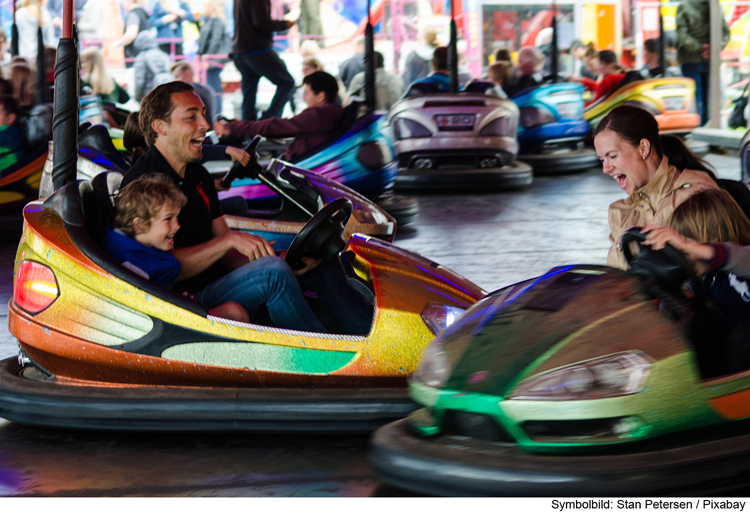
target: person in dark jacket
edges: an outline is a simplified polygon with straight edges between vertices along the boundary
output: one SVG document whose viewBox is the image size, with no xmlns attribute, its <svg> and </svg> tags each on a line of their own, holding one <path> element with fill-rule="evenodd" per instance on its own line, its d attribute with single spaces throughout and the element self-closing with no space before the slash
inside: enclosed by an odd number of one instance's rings
<svg viewBox="0 0 750 526">
<path fill-rule="evenodd" d="M 285 154 L 288 160 L 301 156 L 327 141 L 338 129 L 342 121 L 343 111 L 338 101 L 338 83 L 332 75 L 322 71 L 315 71 L 303 79 L 304 91 L 304 98 L 308 108 L 292 119 L 272 118 L 256 121 L 217 122 L 214 129 L 220 136 L 225 135 L 248 137 L 259 135 L 269 138 L 280 138 L 295 137 L 294 141 L 287 146 Z"/>
<path fill-rule="evenodd" d="M 356 54 L 340 64 L 338 75 L 347 90 L 348 89 L 353 78 L 359 73 L 364 71 L 364 58 L 365 44 L 364 37 L 359 37 L 356 42 Z"/>
<path fill-rule="evenodd" d="M 151 31 L 144 31 L 138 34 L 134 43 L 138 51 L 134 66 L 135 74 L 134 78 L 135 90 L 135 99 L 140 102 L 147 93 L 160 84 L 173 80 L 170 70 L 170 63 L 169 56 L 158 47 L 154 35 Z"/>
<path fill-rule="evenodd" d="M 280 117 L 295 88 L 295 83 L 285 64 L 273 49 L 273 33 L 291 28 L 295 22 L 279 20 L 272 20 L 270 16 L 270 0 L 234 0 L 235 32 L 232 57 L 238 70 L 242 74 L 241 87 L 243 94 L 242 119 L 246 121 L 257 120 L 256 99 L 258 84 L 261 77 L 265 77 L 276 86 L 276 92 L 269 107 L 260 118 Z"/>
<path fill-rule="evenodd" d="M 122 36 L 111 44 L 114 49 L 124 47 L 125 64 L 127 69 L 134 67 L 134 60 L 138 53 L 135 43 L 136 37 L 142 32 L 151 28 L 148 15 L 143 7 L 143 2 L 140 0 L 122 0 L 121 6 L 127 13 L 125 20 L 125 30 Z"/>
<path fill-rule="evenodd" d="M 231 52 L 231 41 L 225 30 L 224 9 L 224 0 L 207 0 L 204 5 L 204 9 L 198 44 L 198 55 L 223 55 Z M 217 95 L 215 101 L 215 110 L 218 115 L 222 112 L 222 100 L 221 95 L 223 91 L 220 75 L 226 60 L 217 58 L 210 58 L 203 63 L 206 70 L 206 82 L 214 91 Z"/>
<path fill-rule="evenodd" d="M 419 43 L 415 49 L 407 55 L 403 75 L 403 84 L 407 87 L 415 81 L 428 75 L 431 69 L 431 63 L 435 49 L 439 46 L 438 39 L 438 33 L 436 29 L 430 26 L 426 26 L 420 31 L 419 38 Z"/>
</svg>

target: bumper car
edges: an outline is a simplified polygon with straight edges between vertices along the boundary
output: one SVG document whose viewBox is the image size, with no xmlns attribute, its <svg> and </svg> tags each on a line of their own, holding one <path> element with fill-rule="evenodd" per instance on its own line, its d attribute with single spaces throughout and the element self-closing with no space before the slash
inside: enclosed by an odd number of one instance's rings
<svg viewBox="0 0 750 526">
<path fill-rule="evenodd" d="M 383 131 L 385 116 L 370 113 L 359 116 L 360 108 L 359 104 L 353 103 L 345 108 L 341 128 L 333 137 L 304 156 L 287 160 L 298 167 L 318 174 L 347 187 L 362 195 L 375 200 L 393 187 L 398 170 L 390 139 Z M 232 187 L 220 196 L 242 196 L 254 207 L 274 206 L 278 201 L 277 196 L 257 180 L 249 179 L 240 179 L 232 182 Z M 415 221 L 419 211 L 418 203 L 414 200 L 401 200 L 397 203 L 392 200 L 381 204 L 402 226 Z M 210 162 L 207 168 L 214 173 L 221 173 L 227 170 L 228 162 Z"/>
<path fill-rule="evenodd" d="M 634 71 L 630 71 L 618 88 L 612 93 L 593 103 L 584 110 L 584 117 L 593 129 L 605 115 L 615 107 L 621 105 L 628 105 L 638 107 L 650 112 L 658 122 L 661 133 L 686 137 L 694 129 L 700 125 L 700 116 L 697 112 L 695 100 L 695 85 L 693 79 L 678 77 L 655 78 L 644 80 Z M 709 143 L 687 139 L 686 144 L 696 155 L 705 156 L 709 151 Z"/>
<path fill-rule="evenodd" d="M 708 331 L 713 310 L 707 307 L 705 288 L 681 254 L 669 246 L 657 253 L 642 245 L 637 255 L 630 245 L 644 241 L 645 235 L 630 230 L 622 240 L 631 264 L 629 272 L 599 266 L 579 265 L 556 268 L 541 277 L 502 289 L 480 300 L 426 348 L 409 387 L 411 395 L 422 407 L 403 420 L 386 425 L 373 435 L 371 455 L 375 475 L 387 483 L 416 492 L 443 495 L 510 495 L 559 496 L 708 494 L 747 484 L 749 470 L 750 371 L 730 371 L 722 363 L 723 350 Z"/>
<path fill-rule="evenodd" d="M 111 260 L 99 245 L 112 212 L 108 186 L 75 179 L 43 201 L 32 202 L 24 209 L 24 231 L 16 256 L 14 295 L 9 304 L 9 328 L 21 347 L 19 357 L 0 363 L 0 416 L 10 420 L 40 425 L 87 429 L 228 431 L 237 430 L 288 431 L 364 431 L 408 413 L 413 407 L 406 394 L 406 378 L 416 367 L 421 350 L 456 314 L 476 302 L 485 292 L 460 276 L 432 262 L 375 238 L 354 234 L 345 242 L 342 235 L 352 205 L 345 198 L 334 201 L 317 213 L 297 235 L 286 256 L 292 263 L 307 255 L 337 261 L 344 279 L 372 309 L 373 319 L 368 335 L 306 333 L 209 316 L 204 306 L 187 297 L 158 286 Z"/>
<path fill-rule="evenodd" d="M 520 115 L 518 136 L 519 150 L 518 159 L 532 166 L 535 174 L 548 174 L 574 172 L 601 164 L 592 148 L 584 146 L 584 141 L 591 130 L 588 122 L 583 119 L 583 88 L 577 83 L 561 83 L 537 87 L 517 94 L 511 100 L 518 106 Z"/>
<path fill-rule="evenodd" d="M 532 182 L 533 170 L 529 165 L 516 160 L 519 147 L 517 139 L 519 112 L 515 104 L 499 96 L 493 84 L 474 80 L 458 93 L 445 92 L 435 83 L 421 82 L 411 85 L 403 98 L 393 106 L 388 116 L 399 166 L 397 188 L 413 190 L 434 190 L 460 189 L 493 190 L 526 186 Z"/>
<path fill-rule="evenodd" d="M 0 233 L 3 237 L 10 236 L 14 238 L 21 233 L 22 217 L 21 213 L 25 205 L 38 197 L 43 168 L 47 159 L 47 142 L 51 136 L 52 118 L 51 106 L 42 104 L 33 107 L 20 118 L 20 125 L 25 137 L 25 147 L 26 153 L 22 159 L 0 172 Z"/>
<path fill-rule="evenodd" d="M 327 204 L 341 197 L 348 199 L 353 205 L 352 216 L 346 226 L 345 235 L 348 236 L 355 232 L 392 241 L 396 231 L 396 220 L 373 203 L 349 188 L 316 173 L 282 161 L 275 160 L 263 166 L 252 162 L 246 167 L 229 165 L 232 180 L 239 178 L 244 181 L 252 181 L 277 199 L 272 207 L 249 209 L 242 215 L 226 215 L 230 228 L 262 236 L 271 241 L 276 241 L 275 249 L 282 250 L 287 248 L 306 222 Z M 106 128 L 102 126 L 91 126 L 80 132 L 77 165 L 77 180 L 91 181 L 102 172 L 126 173 L 131 164 L 114 146 Z M 44 168 L 39 198 L 48 198 L 53 192 L 52 175 L 54 144 L 50 142 L 50 154 Z M 231 191 L 219 193 L 222 199 L 231 198 L 237 195 Z M 108 186 L 111 193 L 115 193 L 119 186 L 110 182 Z M 255 157 L 256 142 L 252 147 L 251 157 Z M 110 181 L 118 180 L 111 176 Z"/>
</svg>

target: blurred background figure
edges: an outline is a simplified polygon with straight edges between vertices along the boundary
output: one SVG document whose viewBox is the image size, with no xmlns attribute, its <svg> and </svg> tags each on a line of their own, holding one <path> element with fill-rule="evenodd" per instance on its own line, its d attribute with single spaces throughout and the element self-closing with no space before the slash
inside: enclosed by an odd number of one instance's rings
<svg viewBox="0 0 750 526">
<path fill-rule="evenodd" d="M 11 64 L 9 80 L 13 88 L 12 94 L 21 106 L 29 106 L 33 104 L 34 100 L 34 81 L 32 71 L 29 65 L 20 61 Z"/>
<path fill-rule="evenodd" d="M 543 54 L 536 48 L 532 46 L 527 46 L 519 49 L 518 56 L 517 77 L 515 81 L 512 85 L 508 86 L 505 90 L 508 96 L 512 97 L 521 91 L 541 84 L 542 76 L 539 71 L 543 64 L 545 59 Z"/>
<path fill-rule="evenodd" d="M 599 59 L 599 54 L 591 42 L 587 46 L 582 59 L 584 66 L 591 75 L 583 75 L 581 76 L 593 80 L 599 80 L 603 77 L 600 72 L 601 66 Z"/>
<path fill-rule="evenodd" d="M 662 72 L 660 68 L 659 57 L 659 38 L 652 38 L 644 41 L 643 50 L 644 65 L 640 72 L 644 78 L 652 78 L 661 76 L 672 77 L 678 77 L 682 76 L 680 68 L 669 64 L 669 60 L 665 57 L 666 72 Z"/>
<path fill-rule="evenodd" d="M 402 78 L 404 86 L 408 86 L 418 79 L 424 78 L 430 74 L 431 67 L 431 63 L 435 49 L 439 46 L 437 30 L 434 27 L 428 26 L 423 27 L 418 36 L 418 45 L 412 52 L 407 55 Z"/>
<path fill-rule="evenodd" d="M 183 61 L 179 61 L 172 66 L 172 73 L 174 80 L 178 80 L 190 84 L 194 87 L 196 93 L 202 100 L 206 108 L 206 112 L 205 116 L 210 127 L 212 127 L 216 114 L 214 102 L 216 98 L 216 94 L 213 89 L 209 86 L 196 82 L 194 76 L 194 71 L 191 65 Z"/>
<path fill-rule="evenodd" d="M 507 95 L 505 89 L 513 83 L 513 69 L 510 61 L 502 61 L 497 61 L 489 67 L 487 75 L 489 81 L 495 83 L 500 89 L 503 95 Z"/>
<path fill-rule="evenodd" d="M 121 0 L 121 5 L 126 14 L 124 23 L 125 29 L 123 35 L 112 43 L 113 50 L 123 46 L 126 68 L 132 68 L 134 64 L 134 60 L 138 53 L 134 43 L 137 36 L 142 32 L 151 28 L 148 15 L 144 8 L 143 2 L 139 0 Z"/>
<path fill-rule="evenodd" d="M 609 94 L 615 90 L 625 76 L 625 70 L 618 62 L 615 53 L 610 50 L 601 50 L 598 54 L 598 69 L 601 76 L 600 80 L 596 81 L 586 78 L 577 79 L 588 89 L 592 92 L 592 98 L 585 104 L 588 106 L 596 102 Z"/>
<path fill-rule="evenodd" d="M 204 8 L 198 44 L 198 55 L 222 55 L 231 53 L 232 42 L 225 28 L 224 8 L 225 0 L 206 0 Z M 214 107 L 216 115 L 222 113 L 222 97 L 223 89 L 220 75 L 228 59 L 211 58 L 202 62 L 206 70 L 206 82 L 215 93 Z"/>
<path fill-rule="evenodd" d="M 573 59 L 572 71 L 569 72 L 569 76 L 576 76 L 584 78 L 588 78 L 594 80 L 596 79 L 596 75 L 588 69 L 584 61 L 584 58 L 590 47 L 593 53 L 593 44 L 585 44 L 579 40 L 573 40 L 569 49 L 569 53 Z"/>
<path fill-rule="evenodd" d="M 100 96 L 103 102 L 117 103 L 122 104 L 126 103 L 130 98 L 125 89 L 118 85 L 112 77 L 107 71 L 103 55 L 98 47 L 88 47 L 81 52 L 80 59 L 80 69 L 82 81 L 82 85 L 90 88 L 92 93 Z"/>
<path fill-rule="evenodd" d="M 685 77 L 692 78 L 696 84 L 695 98 L 698 112 L 701 116 L 701 124 L 705 124 L 708 120 L 709 60 L 710 26 L 710 0 L 682 0 L 677 8 L 676 17 L 676 25 L 677 37 L 676 41 L 677 53 L 677 60 L 680 64 L 682 73 Z M 728 44 L 730 36 L 729 29 L 723 15 L 721 16 L 722 32 L 722 49 Z"/>
<path fill-rule="evenodd" d="M 0 171 L 4 170 L 21 160 L 25 154 L 24 135 L 18 124 L 21 110 L 16 99 L 8 95 L 0 95 Z"/>
<path fill-rule="evenodd" d="M 322 35 L 323 31 L 320 14 L 320 0 L 299 0 L 299 22 L 300 32 L 303 37 L 310 35 Z M 315 39 L 321 46 L 325 44 L 323 39 Z"/>
<path fill-rule="evenodd" d="M 339 67 L 339 73 L 338 75 L 347 90 L 353 78 L 359 73 L 364 71 L 365 37 L 359 37 L 355 42 L 355 55 L 344 61 Z"/>
<path fill-rule="evenodd" d="M 95 43 L 101 45 L 104 41 L 107 33 L 106 15 L 108 7 L 107 2 L 102 0 L 88 0 L 80 11 L 76 23 L 78 30 L 79 40 L 83 46 L 93 45 Z"/>
<path fill-rule="evenodd" d="M 38 27 L 48 28 L 52 32 L 53 30 L 48 11 L 41 9 L 39 0 L 21 0 L 20 7 L 16 12 L 16 21 L 19 37 L 19 55 L 31 61 L 35 60 L 37 55 L 38 41 Z M 44 37 L 45 42 L 53 40 L 52 38 Z"/>
<path fill-rule="evenodd" d="M 388 111 L 400 98 L 404 91 L 403 81 L 398 76 L 391 74 L 385 70 L 383 55 L 379 52 L 374 52 L 375 78 L 376 105 L 374 109 L 379 110 Z M 365 72 L 364 71 L 357 74 L 352 80 L 346 95 L 345 105 L 349 103 L 353 97 L 359 97 L 364 99 Z"/>
<path fill-rule="evenodd" d="M 153 11 L 149 20 L 151 26 L 157 29 L 157 39 L 169 38 L 170 39 L 181 39 L 174 44 L 165 42 L 158 45 L 166 53 L 171 55 L 173 50 L 176 57 L 182 57 L 183 53 L 182 41 L 183 33 L 182 24 L 185 20 L 194 24 L 195 20 L 188 4 L 183 0 L 157 0 L 153 7 Z"/>
<path fill-rule="evenodd" d="M 134 43 L 137 50 L 139 50 L 134 63 L 134 91 L 135 99 L 139 102 L 156 86 L 173 80 L 170 70 L 170 60 L 168 55 L 158 47 L 153 32 L 149 31 L 144 31 L 138 34 Z"/>
</svg>

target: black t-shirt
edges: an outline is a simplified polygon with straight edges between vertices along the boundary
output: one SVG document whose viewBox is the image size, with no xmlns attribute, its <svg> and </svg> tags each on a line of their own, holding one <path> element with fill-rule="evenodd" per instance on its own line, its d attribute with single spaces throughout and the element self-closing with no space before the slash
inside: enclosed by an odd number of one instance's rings
<svg viewBox="0 0 750 526">
<path fill-rule="evenodd" d="M 130 25 L 138 24 L 139 28 L 138 33 L 151 28 L 148 15 L 143 9 L 138 7 L 131 10 L 126 17 L 125 28 L 126 28 Z M 135 58 L 140 50 L 136 50 L 134 43 L 124 46 L 124 52 L 125 58 Z M 133 67 L 133 62 L 131 61 L 126 62 L 126 67 L 129 68 Z"/>
<path fill-rule="evenodd" d="M 189 247 L 205 243 L 213 238 L 212 227 L 213 220 L 221 216 L 218 196 L 213 180 L 206 169 L 199 163 L 188 163 L 184 179 L 179 177 L 156 147 L 152 146 L 146 154 L 139 159 L 124 176 L 121 186 L 122 187 L 146 174 L 152 175 L 161 173 L 171 177 L 187 198 L 187 203 L 177 217 L 181 227 L 175 236 L 174 243 L 175 248 Z M 175 284 L 175 290 L 197 292 L 223 275 L 225 271 L 217 264 L 195 277 Z"/>
</svg>

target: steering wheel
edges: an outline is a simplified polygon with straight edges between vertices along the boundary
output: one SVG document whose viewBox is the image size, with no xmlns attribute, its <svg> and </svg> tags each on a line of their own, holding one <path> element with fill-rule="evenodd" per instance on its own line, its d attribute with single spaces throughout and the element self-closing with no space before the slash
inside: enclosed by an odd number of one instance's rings
<svg viewBox="0 0 750 526">
<path fill-rule="evenodd" d="M 231 184 L 235 179 L 242 178 L 255 178 L 260 170 L 262 170 L 258 159 L 257 150 L 262 140 L 261 135 L 256 135 L 244 150 L 250 154 L 251 159 L 245 167 L 239 162 L 234 162 L 232 166 L 222 180 L 221 186 L 225 188 L 229 188 Z"/>
<path fill-rule="evenodd" d="M 329 203 L 314 215 L 304 226 L 294 239 L 286 254 L 286 260 L 292 268 L 296 270 L 304 267 L 303 257 L 309 257 L 328 260 L 332 259 L 347 245 L 343 237 L 344 228 L 352 213 L 352 202 L 345 198 L 339 198 Z"/>
<path fill-rule="evenodd" d="M 653 281 L 661 287 L 671 293 L 679 293 L 682 286 L 686 281 L 694 296 L 693 303 L 700 306 L 707 298 L 706 290 L 702 281 L 696 274 L 692 266 L 678 250 L 669 244 L 660 250 L 654 250 L 648 245 L 643 244 L 647 236 L 636 227 L 628 230 L 623 236 L 621 241 L 624 256 L 631 268 L 631 273 L 642 278 L 647 281 Z M 630 251 L 630 242 L 636 242 L 639 246 L 639 253 L 635 255 Z"/>
</svg>

